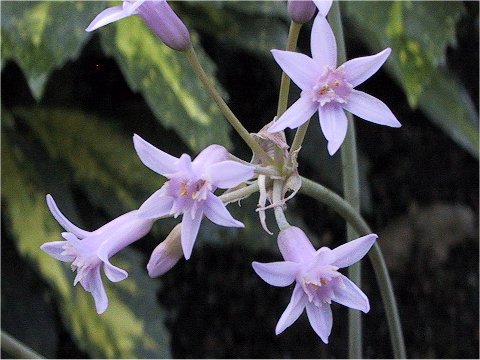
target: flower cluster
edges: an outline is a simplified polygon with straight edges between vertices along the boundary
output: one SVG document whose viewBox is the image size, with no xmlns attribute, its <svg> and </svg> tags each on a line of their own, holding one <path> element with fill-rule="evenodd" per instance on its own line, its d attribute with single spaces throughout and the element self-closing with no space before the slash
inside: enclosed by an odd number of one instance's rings
<svg viewBox="0 0 480 360">
<path fill-rule="evenodd" d="M 310 21 L 318 10 L 311 32 L 311 56 L 289 51 L 272 50 L 273 58 L 301 90 L 300 98 L 280 116 L 251 138 L 264 154 L 255 153 L 251 163 L 235 158 L 221 145 L 209 145 L 193 159 L 187 154 L 175 157 L 155 147 L 136 134 L 133 138 L 134 147 L 143 164 L 166 179 L 162 187 L 156 191 L 137 209 L 122 215 L 92 232 L 83 230 L 73 224 L 61 213 L 52 197 L 47 194 L 47 204 L 53 216 L 66 231 L 62 233 L 63 241 L 45 243 L 41 249 L 58 260 L 70 263 L 72 270 L 77 272 L 73 285 L 79 283 L 93 296 L 98 314 L 107 310 L 108 299 L 102 282 L 100 268 L 102 264 L 106 277 L 113 282 L 124 280 L 128 275 L 126 271 L 111 264 L 109 259 L 124 248 L 146 235 L 157 220 L 167 217 L 183 217 L 163 242 L 155 248 L 147 265 L 148 274 L 152 277 L 160 276 L 169 270 L 183 257 L 189 260 L 204 216 L 219 226 L 243 228 L 244 224 L 232 217 L 225 205 L 249 195 L 245 190 L 253 188 L 260 192 L 259 207 L 260 221 L 265 230 L 270 234 L 265 222 L 265 210 L 275 207 L 275 214 L 282 212 L 285 204 L 302 186 L 297 167 L 297 155 L 299 147 L 290 151 L 283 130 L 287 128 L 296 128 L 306 122 L 317 112 L 323 133 L 328 142 L 328 152 L 333 156 L 341 146 L 347 133 L 348 122 L 345 110 L 367 121 L 398 128 L 401 124 L 382 101 L 355 88 L 378 71 L 392 51 L 388 48 L 375 55 L 350 60 L 338 67 L 336 39 L 326 17 L 332 5 L 332 0 L 288 1 L 288 10 L 293 22 L 300 24 Z M 267 283 L 274 286 L 288 286 L 295 282 L 290 302 L 279 320 L 275 331 L 278 335 L 295 322 L 305 309 L 311 325 L 323 342 L 327 343 L 332 327 L 331 301 L 365 312 L 370 310 L 368 298 L 357 286 L 339 271 L 364 257 L 378 238 L 374 233 L 349 242 L 332 250 L 326 247 L 316 250 L 302 230 L 276 218 L 280 229 L 277 244 L 285 261 L 269 263 L 252 262 L 253 270 Z M 131 15 L 139 15 L 157 36 L 168 46 L 179 51 L 192 50 L 190 36 L 186 27 L 165 0 L 125 0 L 122 5 L 106 9 L 95 18 L 86 30 L 91 31 Z M 217 189 L 227 189 L 222 197 L 215 194 Z M 265 156 L 272 161 L 263 164 Z"/>
</svg>

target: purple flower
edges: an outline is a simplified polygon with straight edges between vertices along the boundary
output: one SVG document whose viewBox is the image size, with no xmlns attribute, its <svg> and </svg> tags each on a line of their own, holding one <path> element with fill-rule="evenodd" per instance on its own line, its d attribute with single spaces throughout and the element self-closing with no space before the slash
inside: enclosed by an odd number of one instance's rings
<svg viewBox="0 0 480 360">
<path fill-rule="evenodd" d="M 110 281 L 115 282 L 121 281 L 128 277 L 128 273 L 110 263 L 109 258 L 130 244 L 146 235 L 150 230 L 153 224 L 153 220 L 143 218 L 138 216 L 138 211 L 131 211 L 121 216 L 92 232 L 85 231 L 72 224 L 60 211 L 51 195 L 47 195 L 47 204 L 53 216 L 67 232 L 63 232 L 62 237 L 67 241 L 58 241 L 45 243 L 40 248 L 49 255 L 63 262 L 71 262 L 72 271 L 78 271 L 73 284 L 80 283 L 86 291 L 92 293 L 98 314 L 104 313 L 108 306 L 108 299 L 100 276 L 100 267 L 103 263 L 104 273 Z"/>
<path fill-rule="evenodd" d="M 274 58 L 284 71 L 302 90 L 300 98 L 269 128 L 268 132 L 278 132 L 288 127 L 293 129 L 307 121 L 318 110 L 321 128 L 328 142 L 328 150 L 331 156 L 339 149 L 346 135 L 348 122 L 344 110 L 348 111 L 361 118 L 379 124 L 394 127 L 400 127 L 401 125 L 389 108 L 381 100 L 353 88 L 362 83 L 376 72 L 386 60 L 391 52 L 390 47 L 375 55 L 353 59 L 337 68 L 337 49 L 334 35 L 325 17 L 317 16 L 313 25 L 311 37 L 311 44 L 312 58 L 300 53 L 277 50 L 271 50 Z"/>
<path fill-rule="evenodd" d="M 252 266 L 257 274 L 270 285 L 284 287 L 296 282 L 290 302 L 281 317 L 276 327 L 277 336 L 298 319 L 302 312 L 306 308 L 308 318 L 312 327 L 324 343 L 328 343 L 328 338 L 331 332 L 332 324 L 332 314 L 330 305 L 332 301 L 367 313 L 370 308 L 368 298 L 356 285 L 338 271 L 360 260 L 369 250 L 377 238 L 376 234 L 370 234 L 349 242 L 332 250 L 324 246 L 316 251 L 303 231 L 296 227 L 290 227 L 281 231 L 278 237 L 278 244 L 282 255 L 285 261 L 269 263 L 252 262 Z"/>
<path fill-rule="evenodd" d="M 181 243 L 181 224 L 177 224 L 164 241 L 159 244 L 154 250 L 147 265 L 148 274 L 151 278 L 163 275 L 172 268 L 173 268 L 183 255 Z"/>
<path fill-rule="evenodd" d="M 293 21 L 300 24 L 306 23 L 312 19 L 315 13 L 316 8 L 318 8 L 319 12 L 322 16 L 326 16 L 331 7 L 333 0 L 288 0 L 287 8 L 290 16 Z"/>
<path fill-rule="evenodd" d="M 243 227 L 244 225 L 232 217 L 220 199 L 213 192 L 218 188 L 227 189 L 236 186 L 254 176 L 254 167 L 227 160 L 229 154 L 225 148 L 219 145 L 210 145 L 205 149 L 192 161 L 189 155 L 184 154 L 179 158 L 174 157 L 156 148 L 135 134 L 134 139 L 135 148 L 141 160 L 147 167 L 169 179 L 159 190 L 149 197 L 139 209 L 139 215 L 148 218 L 157 218 L 170 215 L 177 216 L 182 214 L 181 241 L 185 259 L 189 259 L 197 236 L 203 215 L 218 225 L 232 227 Z"/>
<path fill-rule="evenodd" d="M 103 26 L 132 15 L 139 14 L 145 22 L 151 29 L 167 46 L 179 51 L 187 50 L 191 45 L 191 40 L 188 30 L 185 25 L 178 17 L 165 0 L 124 0 L 123 5 L 108 8 L 95 17 L 95 18 L 87 28 L 86 31 L 90 32 Z"/>
</svg>

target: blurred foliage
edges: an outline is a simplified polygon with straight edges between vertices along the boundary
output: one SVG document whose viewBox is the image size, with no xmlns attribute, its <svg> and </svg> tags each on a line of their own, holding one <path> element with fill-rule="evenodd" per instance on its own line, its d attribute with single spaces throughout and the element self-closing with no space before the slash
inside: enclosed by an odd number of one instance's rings
<svg viewBox="0 0 480 360">
<path fill-rule="evenodd" d="M 142 269 L 143 259 L 134 249 L 127 249 L 120 254 L 115 262 L 120 266 L 129 271 L 129 278 L 118 284 L 113 284 L 108 281 L 104 282 L 109 299 L 109 311 L 100 316 L 96 313 L 92 297 L 79 286 L 72 287 L 73 277 L 68 264 L 61 263 L 39 250 L 40 245 L 46 242 L 59 240 L 60 228 L 45 205 L 45 192 L 39 185 L 39 174 L 34 170 L 29 153 L 24 151 L 13 142 L 9 141 L 6 136 L 2 136 L 2 173 L 9 176 L 2 176 L 2 197 L 6 203 L 12 234 L 16 239 L 19 252 L 33 263 L 44 279 L 48 281 L 59 297 L 60 310 L 64 323 L 76 339 L 79 347 L 96 358 L 169 357 L 169 336 L 161 321 L 162 310 L 156 301 L 155 295 L 157 288 Z"/>
<path fill-rule="evenodd" d="M 208 94 L 202 88 L 185 56 L 163 45 L 145 25 L 139 17 L 130 17 L 100 30 L 103 48 L 108 55 L 113 56 L 118 63 L 130 87 L 135 91 L 141 91 L 146 101 L 163 126 L 167 128 L 173 128 L 178 134 L 191 148 L 197 152 L 212 143 L 218 143 L 228 148 L 231 144 L 228 136 L 229 128 L 215 104 L 209 100 Z M 204 54 L 197 42 L 196 46 L 199 50 L 201 55 L 200 59 L 209 73 L 214 74 L 214 66 L 210 59 Z"/>
<path fill-rule="evenodd" d="M 65 2 L 61 3 L 50 1 L 19 1 L 1 3 L 2 61 L 2 66 L 6 60 L 13 60 L 20 66 L 26 77 L 33 96 L 38 100 L 42 97 L 45 86 L 52 71 L 62 66 L 69 60 L 73 60 L 77 58 L 83 46 L 89 38 L 89 34 L 84 31 L 87 19 L 92 19 L 105 5 L 105 1 L 85 2 Z"/>
<path fill-rule="evenodd" d="M 63 323 L 71 333 L 78 347 L 93 357 L 126 358 L 170 357 L 170 337 L 163 323 L 163 311 L 154 296 L 161 282 L 149 279 L 144 268 L 145 262 L 140 253 L 132 248 L 123 251 L 112 260 L 130 273 L 129 279 L 116 284 L 105 281 L 110 302 L 109 311 L 98 317 L 91 296 L 81 288 L 72 286 L 73 278 L 68 266 L 53 259 L 38 249 L 43 242 L 59 240 L 60 229 L 45 205 L 45 194 L 51 192 L 65 213 L 80 224 L 92 221 L 80 210 L 85 203 L 111 218 L 133 208 L 162 185 L 163 179 L 142 165 L 134 151 L 130 133 L 110 119 L 90 115 L 89 110 L 40 106 L 2 109 L 2 198 L 5 204 L 2 211 L 8 221 L 8 230 L 22 256 L 26 258 L 55 292 Z M 455 25 L 465 10 L 461 2 L 358 2 L 342 2 L 348 25 L 357 31 L 353 35 L 376 52 L 390 46 L 394 50 L 386 68 L 402 87 L 410 105 L 421 110 L 459 144 L 478 159 L 478 116 L 472 101 L 463 86 L 448 70 L 445 59 L 447 46 L 455 46 Z M 96 31 L 104 54 L 114 59 L 132 91 L 140 93 L 162 127 L 173 130 L 194 153 L 214 142 L 231 148 L 230 129 L 195 77 L 185 57 L 161 44 L 138 17 L 131 17 Z M 40 102 L 52 71 L 78 58 L 84 45 L 92 36 L 83 30 L 106 5 L 104 1 L 88 2 L 21 1 L 1 3 L 2 69 L 7 61 L 14 61 L 24 74 L 33 97 Z M 173 2 L 180 16 L 190 26 L 194 44 L 202 63 L 224 97 L 229 97 L 215 77 L 217 65 L 202 50 L 202 36 L 226 47 L 238 49 L 275 65 L 270 56 L 270 49 L 286 47 L 288 20 L 285 3 L 277 1 L 225 2 Z M 258 193 L 241 202 L 241 207 L 231 204 L 232 214 L 247 225 L 243 230 L 224 228 L 205 221 L 200 231 L 199 243 L 229 244 L 238 241 L 255 251 L 263 250 L 278 251 L 273 236 L 268 236 L 259 225 L 257 214 L 252 215 L 258 200 Z M 310 139 L 320 128 L 311 126 L 302 156 L 318 174 L 324 171 L 319 145 Z M 362 204 L 368 209 L 370 205 L 367 181 L 367 164 L 363 163 Z M 154 226 L 154 234 L 164 236 L 172 226 L 173 219 Z M 300 216 L 292 211 L 290 219 L 298 226 L 307 228 Z M 75 204 L 76 190 L 84 194 L 83 204 Z M 172 143 L 173 139 L 158 139 L 159 143 Z M 274 230 L 273 221 L 269 218 L 269 226 Z M 180 149 L 184 144 L 171 145 Z"/>
<path fill-rule="evenodd" d="M 348 19 L 361 34 L 360 40 L 365 42 L 374 52 L 391 46 L 393 52 L 386 64 L 388 70 L 401 85 L 412 108 L 420 107 L 433 122 L 441 128 L 458 143 L 478 159 L 479 132 L 478 127 L 478 114 L 471 99 L 462 85 L 446 68 L 446 47 L 456 45 L 455 26 L 465 10 L 462 2 L 454 1 L 447 2 L 427 1 L 420 2 L 404 1 L 394 1 L 370 2 L 351 1 L 343 3 Z"/>
</svg>

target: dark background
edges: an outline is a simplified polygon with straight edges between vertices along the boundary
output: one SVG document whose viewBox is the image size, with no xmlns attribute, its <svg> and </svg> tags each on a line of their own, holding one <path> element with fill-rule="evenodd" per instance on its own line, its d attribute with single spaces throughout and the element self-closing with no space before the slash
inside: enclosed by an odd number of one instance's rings
<svg viewBox="0 0 480 360">
<path fill-rule="evenodd" d="M 387 253 L 402 250 L 390 265 L 409 357 L 422 358 L 478 358 L 478 183 L 478 161 L 463 150 L 420 112 L 411 110 L 401 89 L 382 71 L 362 89 L 382 98 L 402 122 L 401 129 L 391 129 L 356 120 L 359 151 L 368 165 L 367 179 L 370 185 L 372 206 L 365 216 L 372 228 L 384 235 L 380 243 Z M 255 275 L 250 265 L 252 261 L 278 261 L 278 255 L 266 251 L 256 252 L 240 245 L 217 246 L 207 245 L 197 248 L 190 262 L 182 261 L 164 276 L 157 300 L 168 310 L 166 324 L 171 333 L 173 357 L 228 358 L 284 358 L 347 357 L 347 308 L 334 305 L 334 324 L 329 346 L 324 345 L 311 329 L 305 315 L 280 336 L 274 336 L 274 328 L 291 295 L 291 289 L 270 287 Z M 94 36 L 78 60 L 55 72 L 49 82 L 42 104 L 70 106 L 108 117 L 115 115 L 119 108 L 144 104 L 140 95 L 131 92 L 115 63 L 100 51 L 98 38 Z M 57 357 L 89 357 L 78 349 L 63 326 L 48 288 L 31 267 L 17 253 L 8 233 L 2 225 L 2 328 L 28 343 L 36 332 L 18 320 L 27 307 L 35 306 L 55 317 L 56 323 L 45 323 L 43 329 L 57 335 L 46 346 L 54 347 Z M 266 65 L 266 61 L 221 45 L 205 34 L 203 44 L 209 55 L 219 64 L 218 77 L 230 95 L 230 105 L 249 131 L 258 131 L 263 124 L 258 119 L 270 119 L 276 106 L 279 74 Z M 478 109 L 478 2 L 466 2 L 467 13 L 458 24 L 458 48 L 448 50 L 448 65 L 466 86 Z M 371 311 L 364 317 L 365 357 L 392 357 L 385 316 L 370 264 L 364 260 L 363 290 L 370 297 Z M 291 204 L 322 242 L 331 247 L 338 246 L 345 236 L 344 221 L 330 209 L 302 195 Z M 10 61 L 2 72 L 2 103 L 5 108 L 34 103 L 22 74 L 16 65 Z M 177 137 L 173 132 L 162 129 L 146 109 L 147 116 L 121 124 L 127 131 Z M 359 44 L 347 39 L 349 59 L 369 52 Z M 22 294 L 16 283 L 27 284 L 38 297 L 19 302 Z M 300 173 L 304 176 L 321 179 L 316 169 L 302 165 L 300 156 Z M 144 252 L 146 261 L 152 249 L 151 243 L 134 245 Z M 239 139 L 234 137 L 237 154 L 247 154 Z M 308 49 L 307 34 L 303 33 L 299 45 Z M 85 213 L 91 210 L 90 204 L 85 204 Z M 312 120 L 311 127 L 318 127 L 318 123 Z"/>
</svg>

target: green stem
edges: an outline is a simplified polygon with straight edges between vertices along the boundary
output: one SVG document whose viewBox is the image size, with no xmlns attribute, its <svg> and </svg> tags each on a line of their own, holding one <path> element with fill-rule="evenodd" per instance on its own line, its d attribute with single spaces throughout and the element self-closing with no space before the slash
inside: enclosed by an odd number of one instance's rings
<svg viewBox="0 0 480 360">
<path fill-rule="evenodd" d="M 254 193 L 259 191 L 259 186 L 257 181 L 253 184 L 245 187 L 219 196 L 223 203 L 227 204 L 231 202 L 237 201 L 245 198 L 249 196 Z"/>
<path fill-rule="evenodd" d="M 282 72 L 280 89 L 279 92 L 279 97 L 277 109 L 277 118 L 281 116 L 285 112 L 286 108 L 287 110 L 290 85 L 291 82 L 290 79 L 285 72 Z M 298 38 L 302 26 L 303 25 L 292 21 L 290 25 L 287 42 L 286 51 L 295 51 L 297 46 Z M 283 156 L 282 151 L 277 147 L 275 147 L 275 158 L 276 162 L 280 162 Z"/>
<path fill-rule="evenodd" d="M 406 354 L 401 324 L 396 301 L 388 271 L 379 244 L 375 243 L 368 255 L 373 267 L 383 302 L 390 334 L 394 357 L 402 359 L 406 358 Z M 302 185 L 300 192 L 313 198 L 325 204 L 333 209 L 349 223 L 354 228 L 357 233 L 362 235 L 372 233 L 372 231 L 366 222 L 352 206 L 338 195 L 324 186 L 302 177 Z"/>
<path fill-rule="evenodd" d="M 290 78 L 283 71 L 282 73 L 281 82 L 279 94 L 279 98 L 277 110 L 277 117 L 281 116 L 285 111 L 287 109 L 290 84 Z M 290 25 L 288 37 L 286 51 L 295 51 L 296 49 L 299 33 L 303 25 L 292 21 Z"/>
<path fill-rule="evenodd" d="M 291 226 L 290 225 L 287 220 L 284 213 L 282 203 L 283 180 L 275 180 L 273 184 L 273 189 L 272 200 L 274 205 L 277 204 L 274 208 L 274 212 L 276 221 L 279 228 L 279 230 L 283 230 Z"/>
<path fill-rule="evenodd" d="M 20 359 L 45 359 L 43 357 L 18 340 L 2 330 L 1 331 L 1 346 L 2 350 L 14 357 Z"/>
<path fill-rule="evenodd" d="M 277 116 L 280 117 L 284 113 L 287 108 L 288 102 L 288 97 L 290 84 L 290 80 L 288 76 L 283 72 L 281 82 L 279 99 L 277 111 Z M 295 51 L 297 45 L 299 33 L 303 25 L 292 21 L 290 26 L 288 40 L 286 50 L 289 51 Z M 290 154 L 294 154 L 301 146 L 303 142 L 309 124 L 309 120 L 303 124 L 297 129 L 296 133 L 290 149 Z"/>
<path fill-rule="evenodd" d="M 347 115 L 348 123 L 348 128 L 345 140 L 341 148 L 342 165 L 343 187 L 345 200 L 358 212 L 360 211 L 360 196 L 359 181 L 355 129 L 352 116 L 349 112 Z M 362 358 L 362 324 L 361 313 L 350 308 L 349 313 L 349 358 Z M 339 1 L 335 1 L 332 6 L 329 19 L 337 40 L 337 51 L 339 64 L 343 64 L 346 60 L 346 55 L 342 23 Z M 361 263 L 357 262 L 349 268 L 349 278 L 360 287 L 361 285 Z M 351 226 L 347 223 L 347 240 L 351 241 L 359 236 L 358 232 Z"/>
<path fill-rule="evenodd" d="M 216 90 L 213 84 L 200 63 L 193 47 L 191 47 L 184 52 L 192 67 L 197 76 L 200 80 L 211 97 L 229 122 L 235 130 L 256 155 L 266 164 L 272 165 L 273 161 L 270 157 L 254 139 L 237 118 Z"/>
</svg>

